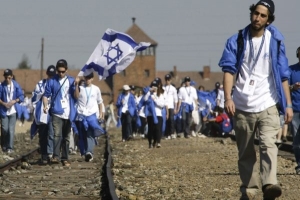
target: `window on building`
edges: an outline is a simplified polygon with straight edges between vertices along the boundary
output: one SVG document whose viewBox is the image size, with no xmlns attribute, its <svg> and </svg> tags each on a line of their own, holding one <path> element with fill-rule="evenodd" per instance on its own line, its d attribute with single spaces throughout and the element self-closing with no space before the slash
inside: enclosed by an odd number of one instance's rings
<svg viewBox="0 0 300 200">
<path fill-rule="evenodd" d="M 150 75 L 150 71 L 148 70 L 144 70 L 144 75 L 145 77 L 149 77 Z"/>
<path fill-rule="evenodd" d="M 146 49 L 142 51 L 139 51 L 135 54 L 138 56 L 150 56 L 148 55 L 153 56 L 155 55 L 155 47 L 151 46 Z"/>
</svg>

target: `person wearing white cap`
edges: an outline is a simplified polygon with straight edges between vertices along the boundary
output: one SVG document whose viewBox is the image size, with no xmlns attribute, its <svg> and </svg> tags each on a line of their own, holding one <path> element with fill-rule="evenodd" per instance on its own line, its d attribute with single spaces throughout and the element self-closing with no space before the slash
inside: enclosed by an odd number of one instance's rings
<svg viewBox="0 0 300 200">
<path fill-rule="evenodd" d="M 116 106 L 118 109 L 118 126 L 119 126 L 121 122 L 122 128 L 122 140 L 123 142 L 127 141 L 132 133 L 132 117 L 136 115 L 137 114 L 136 111 L 137 111 L 136 106 L 135 99 L 134 95 L 130 92 L 131 88 L 127 85 L 123 85 L 123 92 L 118 96 L 118 100 L 117 101 Z"/>
</svg>

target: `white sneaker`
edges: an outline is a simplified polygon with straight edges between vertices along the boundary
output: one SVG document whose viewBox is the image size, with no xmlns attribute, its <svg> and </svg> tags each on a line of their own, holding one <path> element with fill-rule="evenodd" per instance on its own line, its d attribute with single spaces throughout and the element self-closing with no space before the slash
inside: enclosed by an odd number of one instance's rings
<svg viewBox="0 0 300 200">
<path fill-rule="evenodd" d="M 19 126 L 22 126 L 22 123 L 19 123 Z"/>
<path fill-rule="evenodd" d="M 145 138 L 144 134 L 141 134 L 141 138 Z"/>
<path fill-rule="evenodd" d="M 207 137 L 203 134 L 202 134 L 198 137 L 202 138 L 206 138 Z"/>
<path fill-rule="evenodd" d="M 125 142 L 125 139 L 123 139 L 122 142 Z"/>
<path fill-rule="evenodd" d="M 166 137 L 169 139 L 171 139 L 171 136 Z"/>
<path fill-rule="evenodd" d="M 196 137 L 196 134 L 193 130 L 191 134 L 193 137 Z"/>
<path fill-rule="evenodd" d="M 282 143 L 282 140 L 281 139 L 277 139 L 275 143 Z"/>
</svg>

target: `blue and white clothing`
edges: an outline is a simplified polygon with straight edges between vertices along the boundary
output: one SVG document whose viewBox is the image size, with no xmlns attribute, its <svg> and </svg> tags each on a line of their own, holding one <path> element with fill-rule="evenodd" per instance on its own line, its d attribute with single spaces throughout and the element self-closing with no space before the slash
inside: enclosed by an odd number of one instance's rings
<svg viewBox="0 0 300 200">
<path fill-rule="evenodd" d="M 67 75 L 62 79 L 60 79 L 58 75 L 55 75 L 54 77 L 48 80 L 46 85 L 45 90 L 44 96 L 48 98 L 51 97 L 51 102 L 50 107 L 52 114 L 59 117 L 60 118 L 65 119 L 69 119 L 72 121 L 74 121 L 76 113 L 75 107 L 74 105 L 76 101 L 74 95 L 75 90 L 74 79 L 73 77 Z"/>
<path fill-rule="evenodd" d="M 266 26 L 266 34 L 265 39 L 269 44 L 269 49 L 262 47 L 265 53 L 261 53 L 262 62 L 270 63 L 270 68 L 264 69 L 259 70 L 266 70 L 263 77 L 258 77 L 258 82 L 262 83 L 268 82 L 268 87 L 265 87 L 257 83 L 257 88 L 261 87 L 266 94 L 266 98 L 272 100 L 269 104 L 266 102 L 259 106 L 261 107 L 254 108 L 252 102 L 256 101 L 253 99 L 248 99 L 248 97 L 241 96 L 237 96 L 237 92 L 233 91 L 233 99 L 238 109 L 242 106 L 239 104 L 247 102 L 247 105 L 243 104 L 242 110 L 246 109 L 249 111 L 257 112 L 273 104 L 278 102 L 282 113 L 285 113 L 286 105 L 286 100 L 285 95 L 283 90 L 282 81 L 288 80 L 290 73 L 288 66 L 288 61 L 285 54 L 285 47 L 283 41 L 283 35 L 272 25 Z M 242 31 L 244 42 L 244 48 L 241 54 L 241 58 L 238 63 L 237 53 L 238 49 L 237 39 L 238 37 L 238 33 L 234 35 L 227 40 L 223 54 L 220 60 L 219 65 L 222 69 L 223 72 L 228 72 L 232 74 L 238 73 L 237 90 L 238 88 L 239 92 L 244 84 L 245 80 L 249 75 L 249 70 L 246 66 L 249 53 L 247 49 L 249 46 L 249 34 L 248 36 L 250 24 Z M 241 99 L 245 100 L 241 103 Z M 256 93 L 255 89 L 254 96 Z M 256 91 L 259 93 L 261 91 Z M 265 99 L 261 98 L 265 101 Z"/>
</svg>

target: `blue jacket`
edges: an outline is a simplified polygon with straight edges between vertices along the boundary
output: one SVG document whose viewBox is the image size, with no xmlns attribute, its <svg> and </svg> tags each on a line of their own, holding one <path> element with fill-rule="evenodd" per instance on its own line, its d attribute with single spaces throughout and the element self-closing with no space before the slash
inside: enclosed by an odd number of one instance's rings
<svg viewBox="0 0 300 200">
<path fill-rule="evenodd" d="M 14 88 L 13 91 L 13 100 L 19 98 L 20 101 L 14 105 L 14 106 L 16 110 L 18 115 L 19 114 L 20 116 L 21 111 L 21 107 L 19 104 L 19 103 L 24 101 L 24 96 L 22 90 L 22 89 L 18 83 L 14 80 L 12 80 Z M 3 81 L 0 86 L 0 99 L 4 102 L 8 102 L 7 97 L 7 85 L 6 81 Z M 7 109 L 5 106 L 1 105 L 0 106 L 0 117 L 5 117 L 6 115 Z"/>
<path fill-rule="evenodd" d="M 288 66 L 288 62 L 285 51 L 285 46 L 283 42 L 283 35 L 272 25 L 270 25 L 265 28 L 270 31 L 271 35 L 270 48 L 270 53 L 272 61 L 272 65 L 273 77 L 275 84 L 277 92 L 278 102 L 281 112 L 285 114 L 286 106 L 286 100 L 283 89 L 282 85 L 282 81 L 289 80 L 290 72 Z M 242 64 L 243 59 L 240 59 L 238 64 L 237 51 L 237 43 L 238 33 L 228 39 L 225 46 L 222 56 L 220 60 L 219 65 L 222 69 L 223 72 L 228 72 L 232 74 L 236 74 L 239 70 Z M 249 30 L 250 24 L 242 31 L 244 42 L 246 44 L 247 35 Z M 245 44 L 243 51 L 240 58 L 243 58 L 246 47 Z M 280 40 L 280 46 L 278 49 L 278 43 Z M 279 53 L 278 51 L 279 48 Z"/>
<path fill-rule="evenodd" d="M 64 113 L 64 109 L 63 109 L 61 104 L 62 96 L 61 91 L 59 91 L 60 87 L 59 79 L 58 75 L 55 75 L 54 77 L 48 80 L 45 89 L 44 96 L 48 98 L 51 97 L 51 103 L 50 107 L 52 114 L 56 114 L 60 115 Z M 76 120 L 75 119 L 76 113 L 75 104 L 76 100 L 74 96 L 75 88 L 74 82 L 74 78 L 70 76 L 67 75 L 67 79 L 69 79 L 65 81 L 69 81 L 69 90 L 70 100 L 69 98 L 70 106 L 70 115 L 69 119 L 72 121 Z M 56 93 L 58 95 L 55 97 Z"/>
<path fill-rule="evenodd" d="M 300 82 L 300 65 L 298 62 L 297 64 L 291 65 L 290 68 L 291 76 L 290 74 L 289 84 L 292 85 L 296 83 L 296 82 Z M 296 112 L 300 112 L 300 91 L 299 89 L 297 90 L 291 90 L 291 94 L 292 104 L 293 110 Z"/>
<path fill-rule="evenodd" d="M 129 114 L 132 116 L 130 117 L 137 116 L 137 109 L 134 96 L 130 93 L 129 96 L 130 94 L 128 101 L 128 108 Z M 121 125 L 121 118 L 122 110 L 123 106 L 122 101 L 125 97 L 125 94 L 123 93 L 121 93 L 118 97 L 117 101 L 116 106 L 118 110 L 118 112 L 117 112 L 119 117 L 118 120 L 117 127 L 120 127 Z"/>
</svg>

